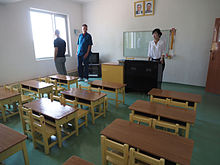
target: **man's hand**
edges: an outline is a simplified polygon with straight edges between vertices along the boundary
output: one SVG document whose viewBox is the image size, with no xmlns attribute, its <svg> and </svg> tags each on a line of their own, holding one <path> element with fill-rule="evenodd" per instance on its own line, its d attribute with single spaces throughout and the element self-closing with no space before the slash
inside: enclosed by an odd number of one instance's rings
<svg viewBox="0 0 220 165">
<path fill-rule="evenodd" d="M 84 56 L 84 58 L 85 60 L 88 56 L 87 52 Z"/>
<path fill-rule="evenodd" d="M 162 65 L 164 62 L 164 58 L 161 58 L 160 61 Z"/>
</svg>

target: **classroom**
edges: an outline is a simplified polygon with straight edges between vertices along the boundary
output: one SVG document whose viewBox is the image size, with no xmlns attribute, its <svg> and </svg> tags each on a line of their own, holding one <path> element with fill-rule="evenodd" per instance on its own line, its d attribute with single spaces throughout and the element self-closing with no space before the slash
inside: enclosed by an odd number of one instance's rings
<svg viewBox="0 0 220 165">
<path fill-rule="evenodd" d="M 21 165 L 25 164 L 36 165 L 46 165 L 76 164 L 92 164 L 96 165 L 115 164 L 145 164 L 133 157 L 140 154 L 145 160 L 147 156 L 163 164 L 220 165 L 220 159 L 220 87 L 220 17 L 220 0 L 76 0 L 0 0 L 0 143 L 0 165 Z M 81 81 L 78 69 L 79 51 L 79 39 L 85 23 L 92 38 L 91 50 L 93 57 L 88 65 L 89 77 Z M 154 40 L 152 32 L 156 27 L 160 29 L 166 42 L 165 67 L 163 72 L 160 62 L 147 61 L 150 41 Z M 58 74 L 57 66 L 54 60 L 54 49 L 56 54 L 56 47 L 54 43 L 56 29 L 60 30 L 60 35 L 65 41 L 65 63 L 67 76 Z M 14 142 L 13 137 L 22 139 L 13 147 L 4 149 L 10 142 Z M 47 134 L 50 145 L 46 147 L 44 140 L 39 142 L 38 138 L 44 139 L 42 134 Z M 158 129 L 157 122 L 166 125 L 169 129 Z M 46 131 L 40 131 L 39 125 L 45 126 Z M 156 77 L 155 84 L 149 82 L 152 77 Z M 158 68 L 152 72 L 151 66 Z M 120 148 L 120 153 L 115 149 Z M 149 71 L 153 74 L 148 76 Z M 99 61 L 94 64 L 95 59 Z"/>
</svg>

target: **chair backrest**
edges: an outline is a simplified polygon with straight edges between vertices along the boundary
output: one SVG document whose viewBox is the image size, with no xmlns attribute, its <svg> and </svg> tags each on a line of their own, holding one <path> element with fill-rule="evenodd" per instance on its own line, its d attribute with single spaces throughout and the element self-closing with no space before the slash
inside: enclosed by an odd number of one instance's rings
<svg viewBox="0 0 220 165">
<path fill-rule="evenodd" d="M 49 83 L 49 80 L 51 80 L 47 77 L 42 77 L 38 79 L 40 80 L 38 81 Z"/>
<path fill-rule="evenodd" d="M 28 108 L 22 107 L 22 105 L 19 105 L 19 110 L 20 116 L 22 123 L 24 133 L 26 133 L 33 134 L 31 133 L 33 129 L 31 122 L 32 120 L 32 110 Z M 27 126 L 28 124 L 29 128 L 28 130 Z"/>
<path fill-rule="evenodd" d="M 49 83 L 52 83 L 55 88 L 56 91 L 57 89 L 57 80 L 49 79 Z"/>
<path fill-rule="evenodd" d="M 152 128 L 156 128 L 158 125 L 158 127 L 162 127 L 164 131 L 164 128 L 166 132 L 173 134 L 178 135 L 179 131 L 179 124 L 173 124 L 162 121 L 161 121 L 154 119 L 153 118 Z M 175 131 L 174 132 L 174 133 L 169 131 L 168 129 Z"/>
<path fill-rule="evenodd" d="M 139 165 L 139 164 L 135 162 L 141 162 L 151 165 L 163 165 L 165 164 L 165 160 L 162 158 L 159 160 L 149 156 L 136 151 L 135 150 L 134 148 L 130 148 L 129 157 L 129 165 Z"/>
<path fill-rule="evenodd" d="M 169 103 L 169 105 L 171 105 L 184 108 L 189 108 L 188 103 L 189 102 L 179 102 L 171 99 Z"/>
<path fill-rule="evenodd" d="M 152 96 L 150 96 L 150 101 L 153 102 L 164 104 L 168 105 L 169 103 L 170 105 L 170 99 L 166 98 L 166 99 L 154 97 Z"/>
<path fill-rule="evenodd" d="M 150 128 L 152 125 L 152 118 L 146 117 L 144 116 L 131 113 L 130 112 L 129 117 L 129 118 L 132 123 L 134 120 L 138 122 L 138 124 L 145 123 L 147 123 Z"/>
<path fill-rule="evenodd" d="M 60 102 L 61 104 L 61 96 L 57 96 L 52 94 L 53 93 L 50 93 L 50 97 L 51 101 L 54 101 L 55 100 Z"/>
<path fill-rule="evenodd" d="M 63 97 L 63 94 L 60 98 L 60 101 L 62 105 L 66 105 L 67 103 L 72 105 L 73 107 L 77 108 L 78 105 L 76 100 L 72 100 L 66 99 Z"/>
<path fill-rule="evenodd" d="M 128 163 L 128 144 L 121 144 L 108 139 L 105 136 L 101 135 L 102 154 L 102 156 L 103 161 L 111 162 L 113 164 L 127 165 Z"/>
<path fill-rule="evenodd" d="M 45 119 L 43 115 L 37 116 L 39 115 L 33 114 L 32 115 L 32 119 L 34 120 L 31 120 L 31 123 L 33 126 L 34 131 L 41 132 L 39 133 L 45 134 L 46 132 Z"/>
</svg>

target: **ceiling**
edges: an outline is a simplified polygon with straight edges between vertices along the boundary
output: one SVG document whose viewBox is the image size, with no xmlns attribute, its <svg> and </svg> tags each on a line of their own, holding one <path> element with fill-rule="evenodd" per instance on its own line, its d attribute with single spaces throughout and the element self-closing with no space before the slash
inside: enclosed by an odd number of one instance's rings
<svg viewBox="0 0 220 165">
<path fill-rule="evenodd" d="M 20 1 L 24 1 L 22 0 L 0 0 L 0 3 L 7 4 L 8 3 L 12 3 Z M 94 1 L 96 0 L 72 0 L 70 1 L 76 2 L 85 3 Z"/>
</svg>

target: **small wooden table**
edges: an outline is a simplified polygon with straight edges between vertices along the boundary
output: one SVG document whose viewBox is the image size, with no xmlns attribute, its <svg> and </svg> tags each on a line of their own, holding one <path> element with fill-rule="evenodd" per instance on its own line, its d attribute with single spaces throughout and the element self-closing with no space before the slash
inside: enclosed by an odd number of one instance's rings
<svg viewBox="0 0 220 165">
<path fill-rule="evenodd" d="M 87 106 L 91 109 L 92 119 L 92 123 L 95 124 L 95 119 L 103 115 L 105 117 L 106 112 L 105 103 L 105 98 L 106 94 L 92 91 L 85 90 L 77 88 L 73 88 L 70 90 L 66 91 L 62 91 L 61 93 L 64 97 L 66 99 L 72 100 L 76 100 L 78 105 L 79 104 L 82 105 Z M 99 106 L 99 111 L 97 112 L 95 112 L 94 108 L 97 106 Z M 103 108 L 101 108 L 101 105 L 103 105 Z"/>
<path fill-rule="evenodd" d="M 92 82 L 89 82 L 89 83 L 92 89 L 93 88 L 97 88 L 95 89 L 99 88 L 103 91 L 114 93 L 115 93 L 115 99 L 111 98 L 107 98 L 109 99 L 117 101 L 116 102 L 116 106 L 118 109 L 118 105 L 122 102 L 125 103 L 125 88 L 126 84 L 122 84 L 110 82 L 105 82 L 101 80 L 96 80 Z M 121 93 L 123 97 L 123 100 L 119 100 L 118 97 L 118 93 Z"/>
<path fill-rule="evenodd" d="M 25 81 L 20 83 L 23 94 L 24 94 L 24 91 L 26 91 L 34 93 L 39 95 L 39 98 L 41 98 L 41 93 L 43 97 L 44 92 L 45 93 L 47 93 L 49 99 L 50 93 L 54 92 L 53 91 L 53 84 L 42 82 L 41 82 L 34 80 L 27 80 L 29 81 Z"/>
<path fill-rule="evenodd" d="M 73 107 L 66 105 L 65 106 L 60 104 L 61 103 L 57 101 L 53 101 L 53 102 L 49 99 L 45 98 L 41 98 L 41 99 L 28 103 L 23 105 L 24 107 L 32 109 L 33 113 L 41 114 L 46 118 L 46 122 L 50 125 L 56 127 L 57 133 L 58 142 L 60 149 L 62 146 L 62 142 L 71 136 L 76 133 L 78 136 L 78 119 L 76 119 L 76 113 L 78 109 L 76 109 Z M 65 132 L 63 131 L 66 135 L 62 137 L 61 132 L 61 125 L 65 125 L 64 124 L 69 122 L 74 119 L 75 119 L 75 130 L 70 132 Z M 22 123 L 23 127 L 25 126 Z"/>
<path fill-rule="evenodd" d="M 16 131 L 2 124 L 0 124 L 0 162 L 1 162 L 10 156 L 21 150 L 22 150 L 24 159 L 25 165 L 29 165 L 29 161 L 26 146 L 25 139 L 27 139 L 27 136 L 25 135 L 23 135 Z"/>
<path fill-rule="evenodd" d="M 155 118 L 159 120 L 163 120 L 168 121 L 165 119 L 170 119 L 169 122 L 171 122 L 175 124 L 177 123 L 180 124 L 180 128 L 184 129 L 186 131 L 185 133 L 185 137 L 188 138 L 189 134 L 190 124 L 194 124 L 196 117 L 196 111 L 191 111 L 186 109 L 175 107 L 173 107 L 161 104 L 146 101 L 140 100 L 138 100 L 130 106 L 129 107 L 129 108 L 134 116 L 138 113 L 138 115 L 144 116 L 142 117 L 148 117 L 146 116 L 150 115 L 150 118 Z"/>
<path fill-rule="evenodd" d="M 7 118 L 15 115 L 19 113 L 18 111 L 14 112 L 10 111 L 11 112 L 7 115 L 5 114 L 6 110 L 4 106 L 6 104 L 12 104 L 16 102 L 19 102 L 20 106 L 22 104 L 21 99 L 21 94 L 17 92 L 8 90 L 3 87 L 1 87 L 0 90 L 0 109 L 2 113 L 2 115 L 3 123 L 4 121 L 5 123 Z"/>
<path fill-rule="evenodd" d="M 70 85 L 76 83 L 76 88 L 78 88 L 78 77 L 64 75 L 60 75 L 58 74 L 56 75 L 52 75 L 48 77 L 55 80 L 57 80 L 57 83 L 60 84 L 67 85 L 68 87 L 68 89 L 70 89 Z"/>
<path fill-rule="evenodd" d="M 167 104 L 172 105 L 179 106 L 177 105 L 183 106 L 183 107 L 192 109 L 196 111 L 197 105 L 197 103 L 200 103 L 202 99 L 201 95 L 189 93 L 178 92 L 174 91 L 165 90 L 153 88 L 153 89 L 148 92 L 148 93 L 150 96 L 150 101 L 153 101 L 154 97 L 155 98 L 159 100 L 167 100 Z"/>
<path fill-rule="evenodd" d="M 74 156 L 70 157 L 66 162 L 65 161 L 63 165 L 95 165 L 91 163 L 82 159 L 81 158 L 76 156 Z"/>
<path fill-rule="evenodd" d="M 166 132 L 141 125 L 136 124 L 131 122 L 120 119 L 116 119 L 102 131 L 101 130 L 101 134 L 112 140 L 119 142 L 123 144 L 127 144 L 131 147 L 137 148 L 143 151 L 158 157 L 163 158 L 172 162 L 181 164 L 182 165 L 190 165 L 190 160 L 191 160 L 194 143 L 194 141 L 190 139 L 186 139 L 186 138 L 170 134 Z"/>
</svg>

